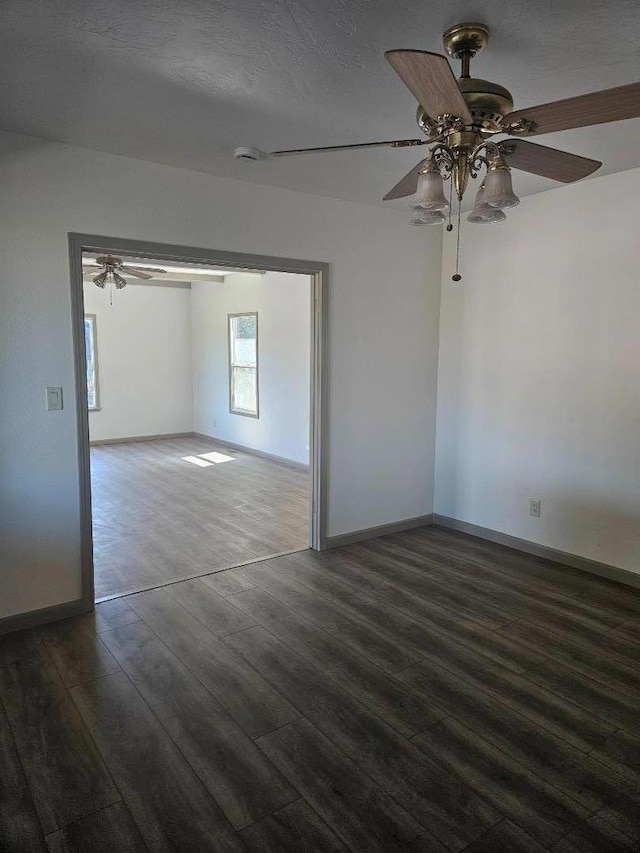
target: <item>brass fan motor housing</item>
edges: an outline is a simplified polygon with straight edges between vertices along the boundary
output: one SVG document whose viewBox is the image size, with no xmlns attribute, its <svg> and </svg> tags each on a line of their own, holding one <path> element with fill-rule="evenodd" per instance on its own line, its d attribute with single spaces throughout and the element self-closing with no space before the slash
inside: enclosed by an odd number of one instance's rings
<svg viewBox="0 0 640 853">
<path fill-rule="evenodd" d="M 482 134 L 489 135 L 501 132 L 501 124 L 502 118 L 513 110 L 513 99 L 509 91 L 502 86 L 479 78 L 462 78 L 457 81 L 460 90 L 472 116 L 474 128 L 478 129 Z M 437 117 L 429 117 L 423 107 L 419 105 L 417 111 L 416 120 L 422 131 L 429 137 L 434 134 L 437 123 Z"/>
<path fill-rule="evenodd" d="M 502 118 L 513 110 L 514 103 L 510 92 L 501 85 L 478 78 L 462 78 L 457 81 L 461 92 L 472 116 L 474 125 L 479 126 L 483 133 L 494 133 L 499 132 Z"/>
</svg>

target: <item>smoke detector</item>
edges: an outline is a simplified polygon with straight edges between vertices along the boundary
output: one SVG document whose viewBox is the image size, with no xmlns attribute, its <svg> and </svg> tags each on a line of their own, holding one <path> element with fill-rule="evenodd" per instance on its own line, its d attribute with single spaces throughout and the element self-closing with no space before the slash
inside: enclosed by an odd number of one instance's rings
<svg viewBox="0 0 640 853">
<path fill-rule="evenodd" d="M 234 152 L 234 158 L 239 161 L 244 162 L 254 162 L 267 159 L 268 155 L 257 148 L 249 147 L 237 147 Z"/>
</svg>

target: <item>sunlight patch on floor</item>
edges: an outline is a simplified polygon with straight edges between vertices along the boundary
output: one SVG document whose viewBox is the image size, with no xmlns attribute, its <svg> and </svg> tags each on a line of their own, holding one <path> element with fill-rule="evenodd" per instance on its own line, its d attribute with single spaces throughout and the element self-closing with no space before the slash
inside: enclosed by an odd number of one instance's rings
<svg viewBox="0 0 640 853">
<path fill-rule="evenodd" d="M 234 461 L 234 457 L 214 451 L 213 451 L 196 455 L 192 455 L 181 457 L 182 460 L 189 462 L 200 467 L 210 467 L 214 464 L 221 464 L 230 461 Z"/>
</svg>

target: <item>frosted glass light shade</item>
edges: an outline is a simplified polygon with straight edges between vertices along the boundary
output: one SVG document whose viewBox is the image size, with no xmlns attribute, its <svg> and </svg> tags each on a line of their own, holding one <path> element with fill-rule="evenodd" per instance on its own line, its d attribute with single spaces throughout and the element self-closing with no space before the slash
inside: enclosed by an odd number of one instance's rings
<svg viewBox="0 0 640 853">
<path fill-rule="evenodd" d="M 477 209 L 475 208 L 467 218 L 470 223 L 479 224 L 488 224 L 500 222 L 506 220 L 506 215 L 501 209 L 491 208 L 487 205 L 485 208 Z"/>
<path fill-rule="evenodd" d="M 431 225 L 442 224 L 445 220 L 445 214 L 438 210 L 426 210 L 418 206 L 414 207 L 414 215 L 411 220 L 411 225 Z"/>
<path fill-rule="evenodd" d="M 436 211 L 448 211 L 449 205 L 444 193 L 444 186 L 442 176 L 436 171 L 421 172 L 418 178 L 416 199 L 415 203 L 417 207 L 427 210 Z"/>
<path fill-rule="evenodd" d="M 485 184 L 486 178 L 480 186 L 475 198 L 474 207 L 472 211 L 467 218 L 468 222 L 476 224 L 487 224 L 504 221 L 506 217 L 502 210 L 489 205 L 486 201 Z"/>
<path fill-rule="evenodd" d="M 490 168 L 484 180 L 484 188 L 483 201 L 493 208 L 502 209 L 513 207 L 519 204 L 520 200 L 513 192 L 511 176 L 510 170 L 506 167 L 500 167 L 493 169 Z"/>
</svg>

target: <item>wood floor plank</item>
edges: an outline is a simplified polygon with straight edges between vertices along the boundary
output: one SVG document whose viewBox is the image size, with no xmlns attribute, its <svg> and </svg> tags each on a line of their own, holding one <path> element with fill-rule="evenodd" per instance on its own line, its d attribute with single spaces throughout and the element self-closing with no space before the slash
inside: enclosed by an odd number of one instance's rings
<svg viewBox="0 0 640 853">
<path fill-rule="evenodd" d="M 466 848 L 465 853 L 544 853 L 549 849 L 544 847 L 510 820 L 505 819 L 491 829 L 479 839 Z"/>
<path fill-rule="evenodd" d="M 240 833 L 251 853 L 317 853 L 348 853 L 347 849 L 334 833 L 305 800 L 300 799 L 256 823 Z"/>
<path fill-rule="evenodd" d="M 444 853 L 445 848 L 427 835 L 419 824 L 399 805 L 364 774 L 326 738 L 306 720 L 302 719 L 258 739 L 258 743 L 273 762 L 304 796 L 323 819 L 354 853 L 409 853 L 413 851 L 425 853 Z"/>
<path fill-rule="evenodd" d="M 619 626 L 613 631 L 611 636 L 617 641 L 619 640 L 622 643 L 631 643 L 640 644 L 640 616 L 633 621 L 628 621 Z"/>
<path fill-rule="evenodd" d="M 605 743 L 607 737 L 612 734 L 615 726 L 587 711 L 527 678 L 495 665 L 487 666 L 478 656 L 458 644 L 447 642 L 434 643 L 431 653 L 424 656 L 424 661 L 443 667 L 471 685 L 587 754 L 595 746 Z M 423 668 L 423 661 L 397 674 L 398 678 L 413 684 L 412 673 Z"/>
<path fill-rule="evenodd" d="M 360 592 L 378 592 L 383 594 L 393 589 L 387 582 L 371 573 L 364 573 L 348 559 L 344 557 L 342 550 L 332 550 L 328 553 L 309 551 L 301 552 L 241 570 L 245 573 L 262 566 L 275 569 L 282 574 L 305 587 L 310 591 L 324 598 L 341 600 Z"/>
<path fill-rule="evenodd" d="M 240 653 L 304 713 L 305 717 L 378 784 L 399 802 L 430 833 L 452 850 L 460 850 L 500 819 L 501 815 L 454 776 L 429 759 L 387 724 L 363 707 L 308 664 L 297 654 L 261 628 L 253 628 L 226 637 L 225 642 Z"/>
<path fill-rule="evenodd" d="M 545 648 L 549 656 L 593 678 L 611 686 L 620 692 L 636 696 L 640 699 L 640 665 L 634 659 L 606 650 L 606 642 L 600 643 L 589 641 L 569 633 L 551 631 L 541 626 L 522 621 L 513 623 L 503 628 L 500 632 L 531 648 Z"/>
<path fill-rule="evenodd" d="M 405 564 L 398 560 L 361 549 L 355 550 L 350 553 L 350 559 L 370 572 L 379 575 L 396 589 L 421 596 L 431 602 L 458 614 L 471 618 L 488 628 L 493 629 L 499 627 L 509 621 L 500 602 L 492 603 L 490 599 L 479 594 L 471 596 L 454 584 L 444 584 L 432 571 L 425 572 Z"/>
<path fill-rule="evenodd" d="M 593 608 L 589 611 L 557 601 L 545 601 L 543 595 L 535 595 L 501 587 L 499 583 L 479 579 L 475 576 L 470 577 L 466 574 L 455 569 L 448 568 L 430 572 L 429 576 L 434 583 L 446 586 L 453 584 L 458 592 L 476 600 L 488 603 L 492 602 L 503 615 L 503 623 L 523 619 L 552 629 L 564 626 L 568 630 L 584 631 L 609 629 L 620 623 L 620 617 L 611 616 L 604 611 Z"/>
<path fill-rule="evenodd" d="M 0 692 L 32 794 L 43 832 L 47 834 L 105 806 L 120 800 L 120 796 L 109 775 L 81 718 L 70 699 L 58 673 L 35 633 L 19 633 L 0 640 Z"/>
<path fill-rule="evenodd" d="M 139 623 L 113 630 L 104 635 L 106 643 L 206 787 L 215 799 L 235 829 L 241 829 L 296 799 L 299 795 L 270 763 L 240 727 L 146 625 Z"/>
<path fill-rule="evenodd" d="M 428 568 L 447 572 L 451 571 L 451 575 L 462 574 L 481 586 L 496 585 L 502 592 L 506 589 L 525 594 L 533 604 L 542 603 L 553 605 L 572 615 L 613 625 L 623 619 L 630 611 L 627 607 L 618 608 L 616 604 L 601 597 L 596 601 L 589 595 L 589 601 L 555 582 L 543 579 L 539 574 L 541 560 L 508 549 L 478 550 L 469 544 L 469 538 L 462 540 L 450 537 L 441 542 L 438 532 L 434 529 L 419 536 L 408 536 L 402 539 L 403 553 L 413 554 L 416 559 L 422 558 Z M 393 543 L 388 542 L 382 547 L 386 549 L 399 547 L 394 537 Z"/>
<path fill-rule="evenodd" d="M 615 829 L 612 825 L 595 815 L 585 822 L 581 828 L 572 831 L 551 848 L 553 853 L 637 853 L 638 847 L 637 842 L 629 838 Z"/>
<path fill-rule="evenodd" d="M 60 674 L 65 685 L 69 687 L 117 671 L 119 666 L 102 641 L 84 617 L 68 619 L 42 628 L 41 635 Z"/>
<path fill-rule="evenodd" d="M 408 735 L 416 733 L 441 717 L 439 712 L 429 707 L 419 695 L 409 687 L 399 685 L 369 661 L 351 650 L 333 636 L 324 632 L 279 601 L 257 587 L 229 597 L 233 604 L 248 614 L 257 622 L 338 683 L 355 698 L 402 733 Z"/>
<path fill-rule="evenodd" d="M 431 570 L 434 577 L 441 576 L 452 578 L 462 577 L 490 593 L 496 590 L 500 596 L 506 591 L 517 594 L 519 602 L 530 612 L 532 607 L 542 604 L 555 614 L 557 620 L 564 616 L 572 620 L 579 620 L 586 624 L 592 623 L 609 627 L 620 624 L 628 611 L 621 611 L 612 606 L 604 606 L 568 596 L 566 592 L 541 581 L 534 576 L 514 573 L 503 566 L 493 564 L 490 560 L 473 559 L 457 551 L 456 556 L 452 556 L 449 548 L 434 547 L 430 542 L 429 549 L 429 556 L 423 558 Z"/>
<path fill-rule="evenodd" d="M 340 605 L 340 603 L 320 596 L 280 573 L 277 569 L 261 564 L 253 568 L 245 570 L 245 575 L 252 579 L 255 585 L 262 589 L 324 630 L 333 634 L 348 646 L 385 671 L 392 672 L 406 665 L 419 657 L 404 643 L 379 626 L 373 629 Z"/>
<path fill-rule="evenodd" d="M 214 853 L 239 853 L 243 846 L 219 808 L 124 673 L 117 673 L 70 689 L 71 693 L 123 795 L 126 804 L 147 846 L 157 852 L 191 853 L 195 850 Z"/>
<path fill-rule="evenodd" d="M 341 601 L 361 595 L 364 589 L 385 604 L 403 612 L 437 630 L 442 634 L 463 644 L 490 659 L 516 672 L 522 672 L 531 664 L 542 661 L 544 657 L 532 649 L 496 632 L 488 630 L 473 620 L 456 615 L 453 611 L 435 604 L 423 597 L 399 588 L 383 580 L 382 586 L 378 583 L 371 584 L 372 573 L 360 566 L 342 560 L 334 566 L 325 558 L 322 571 L 339 581 L 340 586 L 329 587 L 332 595 Z M 261 582 L 259 572 L 252 568 L 250 576 L 258 586 Z M 296 555 L 299 564 L 302 560 L 311 560 L 315 566 L 315 559 L 305 554 Z M 286 573 L 291 574 L 288 567 Z"/>
<path fill-rule="evenodd" d="M 46 849 L 42 831 L 23 769 L 4 709 L 0 700 L 0 850 L 18 853 L 45 853 Z"/>
<path fill-rule="evenodd" d="M 298 718 L 302 713 L 287 701 L 245 661 L 217 638 L 200 622 L 193 617 L 161 589 L 134 597 L 130 600 L 134 609 L 174 653 L 251 737 L 256 737 L 279 727 Z"/>
<path fill-rule="evenodd" d="M 633 825 L 640 805 L 640 799 L 631 784 L 615 773 L 559 738 L 491 699 L 442 668 L 425 663 L 402 675 L 424 694 L 426 701 L 435 701 L 468 729 L 509 755 L 548 783 L 561 790 L 590 811 L 606 811 L 626 832 Z"/>
<path fill-rule="evenodd" d="M 199 579 L 194 579 L 165 587 L 167 593 L 197 619 L 205 625 L 211 633 L 220 636 L 250 627 L 256 623 L 227 602 L 224 597 L 220 596 L 208 585 Z"/>
<path fill-rule="evenodd" d="M 548 560 L 523 553 L 516 550 L 461 533 L 434 527 L 430 530 L 424 529 L 417 535 L 407 534 L 406 540 L 417 539 L 425 541 L 436 538 L 445 543 L 446 547 L 453 551 L 461 549 L 465 555 L 475 552 L 484 563 L 488 559 L 492 564 L 506 567 L 509 571 L 514 572 L 546 582 L 549 586 L 574 599 L 587 600 L 604 608 L 618 608 L 620 613 L 627 613 L 631 616 L 640 614 L 640 592 L 624 585 Z"/>
<path fill-rule="evenodd" d="M 47 836 L 46 841 L 49 853 L 148 853 L 148 850 L 127 809 L 121 802 L 99 811 Z"/>
<path fill-rule="evenodd" d="M 527 677 L 592 713 L 631 734 L 640 737 L 640 717 L 638 713 L 638 700 L 620 692 L 613 688 L 553 659 L 530 666 L 526 674 Z"/>
<path fill-rule="evenodd" d="M 640 737 L 635 737 L 621 730 L 617 730 L 598 747 L 591 752 L 590 756 L 606 765 L 634 783 L 640 784 Z"/>
<path fill-rule="evenodd" d="M 542 844 L 553 844 L 570 831 L 580 828 L 584 820 L 591 815 L 591 810 L 580 805 L 495 747 L 455 720 L 450 718 L 433 726 L 430 730 L 415 736 L 412 740 L 432 757 L 457 774 L 471 787 L 485 796 L 501 812 L 515 822 Z"/>
<path fill-rule="evenodd" d="M 468 597 L 462 602 L 452 589 L 443 590 L 432 582 L 429 572 L 415 570 L 394 559 L 372 559 L 367 552 L 358 551 L 358 546 L 350 546 L 341 560 L 325 559 L 320 561 L 306 553 L 292 556 L 284 566 L 280 560 L 274 562 L 273 567 L 320 595 L 334 597 L 341 601 L 352 594 L 369 593 L 385 598 L 398 592 L 421 600 L 453 618 L 463 621 L 470 621 L 481 627 L 496 628 L 509 621 L 494 608 L 477 609 L 475 599 L 471 604 Z"/>
<path fill-rule="evenodd" d="M 202 582 L 211 588 L 219 595 L 226 596 L 247 590 L 253 588 L 253 584 L 244 578 L 234 569 L 230 569 L 225 571 L 221 571 L 214 574 L 206 575 L 201 578 Z"/>
<path fill-rule="evenodd" d="M 94 630 L 99 634 L 104 631 L 137 621 L 139 617 L 135 613 L 130 607 L 124 598 L 119 598 L 96 604 L 93 614 L 89 615 L 93 617 Z"/>
<path fill-rule="evenodd" d="M 553 624 L 549 623 L 541 627 L 562 638 L 568 637 L 577 643 L 593 652 L 603 653 L 623 660 L 630 666 L 640 668 L 640 643 L 628 637 L 622 636 L 619 629 L 605 626 L 595 626 L 574 622 L 570 624 L 560 621 Z"/>
</svg>

